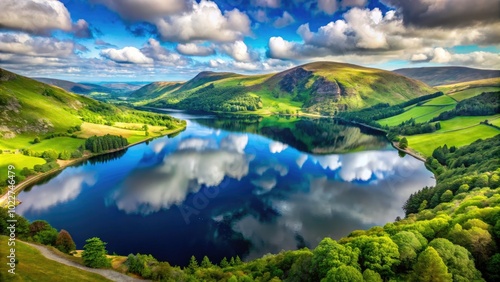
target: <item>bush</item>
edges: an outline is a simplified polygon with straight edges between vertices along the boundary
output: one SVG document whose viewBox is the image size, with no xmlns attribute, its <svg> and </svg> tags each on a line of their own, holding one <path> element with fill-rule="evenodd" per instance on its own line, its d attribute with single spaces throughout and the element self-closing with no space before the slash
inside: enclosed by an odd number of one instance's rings
<svg viewBox="0 0 500 282">
<path fill-rule="evenodd" d="M 59 155 L 59 159 L 64 160 L 69 160 L 71 157 L 71 155 L 69 151 L 63 150 L 65 151 L 62 151 Z"/>
<path fill-rule="evenodd" d="M 56 240 L 55 244 L 56 248 L 62 252 L 66 253 L 70 253 L 76 249 L 76 246 L 70 234 L 66 230 L 62 229 L 59 233 Z"/>
<path fill-rule="evenodd" d="M 54 150 L 47 150 L 42 153 L 42 158 L 48 159 L 51 160 L 56 160 L 58 158 L 59 154 Z"/>
</svg>

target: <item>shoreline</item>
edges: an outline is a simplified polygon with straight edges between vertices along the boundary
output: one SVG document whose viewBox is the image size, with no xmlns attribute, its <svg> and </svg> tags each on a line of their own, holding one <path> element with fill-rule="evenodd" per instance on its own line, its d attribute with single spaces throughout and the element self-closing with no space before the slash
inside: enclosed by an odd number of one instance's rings
<svg viewBox="0 0 500 282">
<path fill-rule="evenodd" d="M 427 159 L 420 155 L 415 152 L 411 151 L 407 149 L 403 149 L 396 145 L 397 142 L 391 142 L 392 146 L 397 150 L 401 152 L 403 152 L 415 158 L 416 159 L 421 161 L 425 163 Z"/>
<path fill-rule="evenodd" d="M 124 147 L 100 153 L 94 154 L 87 154 L 79 158 L 64 161 L 62 160 L 55 160 L 59 165 L 59 167 L 49 171 L 31 176 L 20 182 L 15 184 L 14 193 L 16 196 L 28 186 L 32 184 L 36 184 L 39 180 L 63 170 L 68 167 L 87 160 L 93 157 L 109 154 L 121 151 L 142 143 L 152 140 L 156 138 L 178 133 L 185 130 L 186 126 L 185 126 L 157 136 L 152 136 L 146 139 L 129 144 Z M 5 202 L 8 197 L 10 189 L 9 190 L 8 185 L 6 190 L 0 197 L 0 207 L 6 206 Z M 18 201 L 16 197 L 16 203 Z"/>
</svg>

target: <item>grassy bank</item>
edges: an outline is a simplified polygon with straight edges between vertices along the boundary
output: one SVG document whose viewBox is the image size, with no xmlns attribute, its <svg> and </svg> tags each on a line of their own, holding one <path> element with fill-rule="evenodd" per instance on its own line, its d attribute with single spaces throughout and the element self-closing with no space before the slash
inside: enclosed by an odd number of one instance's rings
<svg viewBox="0 0 500 282">
<path fill-rule="evenodd" d="M 14 275 L 8 273 L 7 258 L 7 243 L 8 241 L 6 236 L 0 236 L 0 245 L 2 246 L 0 249 L 0 281 L 34 281 L 38 282 L 75 281 L 90 282 L 97 281 L 110 281 L 102 276 L 62 264 L 46 258 L 36 249 L 20 241 L 16 241 L 16 256 L 18 260 L 16 267 L 16 274 Z"/>
<path fill-rule="evenodd" d="M 67 167 L 86 160 L 92 157 L 111 153 L 123 150 L 136 145 L 158 137 L 177 133 L 184 130 L 185 126 L 177 128 L 161 131 L 161 135 L 157 132 L 153 135 L 146 136 L 144 135 L 140 138 L 137 136 L 129 136 L 128 140 L 130 144 L 122 148 L 108 151 L 99 154 L 95 153 L 86 152 L 81 158 L 77 158 L 65 161 L 57 160 L 59 167 L 49 171 L 31 176 L 16 184 L 15 190 L 16 194 L 20 192 L 28 186 L 33 184 L 47 176 L 62 170 Z M 0 172 L 7 176 L 7 165 L 13 165 L 16 167 L 15 171 L 17 175 L 21 171 L 22 167 L 28 167 L 32 164 L 31 168 L 36 164 L 41 164 L 45 163 L 45 160 L 41 158 L 31 157 L 25 156 L 21 154 L 2 154 L 0 157 Z M 7 197 L 7 188 L 0 197 L 0 207 L 6 203 Z M 108 133 L 105 132 L 98 135 L 104 135 Z"/>
</svg>

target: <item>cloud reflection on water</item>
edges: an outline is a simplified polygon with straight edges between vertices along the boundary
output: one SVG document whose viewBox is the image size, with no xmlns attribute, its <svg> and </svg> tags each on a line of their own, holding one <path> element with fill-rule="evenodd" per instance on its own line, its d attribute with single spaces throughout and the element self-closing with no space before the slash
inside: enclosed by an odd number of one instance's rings
<svg viewBox="0 0 500 282">
<path fill-rule="evenodd" d="M 77 169 L 64 170 L 65 177 L 57 177 L 53 179 L 48 183 L 39 185 L 33 188 L 30 192 L 25 194 L 22 200 L 22 204 L 16 208 L 16 212 L 22 215 L 28 212 L 39 212 L 47 210 L 59 204 L 65 203 L 74 199 L 80 194 L 84 185 L 91 186 L 95 184 L 96 180 L 95 176 L 91 173 L 83 172 L 83 170 L 75 168 Z"/>
<path fill-rule="evenodd" d="M 215 139 L 201 138 L 188 138 L 180 141 L 176 151 L 165 156 L 160 164 L 154 167 L 145 169 L 139 169 L 131 173 L 125 180 L 122 186 L 117 188 L 110 196 L 107 203 L 114 202 L 119 209 L 129 213 L 136 213 L 147 214 L 169 208 L 175 204 L 181 204 L 186 198 L 188 194 L 198 192 L 202 185 L 210 187 L 217 186 L 227 177 L 233 178 L 238 180 L 247 175 L 249 169 L 248 165 L 249 159 L 242 153 L 248 142 L 248 135 L 228 135 L 220 141 L 218 147 Z"/>
</svg>

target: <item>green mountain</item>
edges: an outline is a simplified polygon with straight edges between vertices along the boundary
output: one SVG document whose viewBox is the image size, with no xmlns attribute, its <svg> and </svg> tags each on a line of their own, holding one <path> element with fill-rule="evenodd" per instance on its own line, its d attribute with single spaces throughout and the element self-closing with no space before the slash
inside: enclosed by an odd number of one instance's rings
<svg viewBox="0 0 500 282">
<path fill-rule="evenodd" d="M 61 88 L 42 83 L 38 81 L 0 69 L 0 145 L 18 136 L 43 136 L 50 133 L 66 132 L 84 121 L 96 124 L 110 124 L 114 122 L 125 122 L 153 124 L 163 124 L 164 122 L 153 122 L 148 119 L 166 119 L 168 116 L 132 112 L 130 109 L 112 105 L 92 99 L 88 97 L 68 92 Z"/>
<path fill-rule="evenodd" d="M 487 70 L 462 67 L 423 67 L 421 68 L 406 68 L 394 70 L 394 72 L 414 79 L 420 80 L 432 86 L 450 84 L 490 78 L 500 77 L 500 70 Z"/>
<path fill-rule="evenodd" d="M 133 93 L 130 97 L 135 97 L 135 104 L 182 109 L 229 112 L 249 111 L 258 114 L 285 113 L 295 113 L 299 111 L 310 113 L 332 114 L 336 112 L 363 108 L 380 103 L 388 103 L 393 104 L 438 91 L 421 82 L 387 71 L 348 64 L 329 62 L 317 62 L 300 66 L 275 74 L 253 75 L 244 75 L 229 73 L 202 72 L 192 79 L 184 83 L 171 84 L 161 83 L 150 84 Z"/>
</svg>

